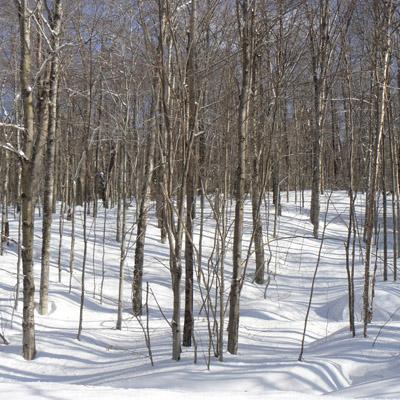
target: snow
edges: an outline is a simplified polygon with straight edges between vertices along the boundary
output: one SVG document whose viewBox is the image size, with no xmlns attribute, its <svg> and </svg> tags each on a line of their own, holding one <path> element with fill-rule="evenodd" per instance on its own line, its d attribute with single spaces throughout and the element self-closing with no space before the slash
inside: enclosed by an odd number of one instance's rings
<svg viewBox="0 0 400 400">
<path fill-rule="evenodd" d="M 68 287 L 69 279 L 68 270 L 71 222 L 64 219 L 64 237 L 62 245 L 62 282 L 58 283 L 57 259 L 59 215 L 54 216 L 49 314 L 45 316 L 36 315 L 37 359 L 27 362 L 21 356 L 21 302 L 18 311 L 13 312 L 16 277 L 16 246 L 11 242 L 0 262 L 0 330 L 10 342 L 9 346 L 0 345 L 0 391 L 2 399 L 73 399 L 79 396 L 83 399 L 230 399 L 312 399 L 324 395 L 340 398 L 400 398 L 400 290 L 389 269 L 389 282 L 382 282 L 382 261 L 377 258 L 377 285 L 374 303 L 374 315 L 367 338 L 363 338 L 361 322 L 363 273 L 362 258 L 357 248 L 355 274 L 357 336 L 352 338 L 348 329 L 347 284 L 344 243 L 347 229 L 348 199 L 345 192 L 334 192 L 327 213 L 327 225 L 306 336 L 306 343 L 303 363 L 298 361 L 301 339 L 312 279 L 321 242 L 313 238 L 308 216 L 309 193 L 306 193 L 306 205 L 304 209 L 294 202 L 294 193 L 290 193 L 290 201 L 286 202 L 286 194 L 282 195 L 282 212 L 275 240 L 272 236 L 274 214 L 271 206 L 269 217 L 263 209 L 270 233 L 265 232 L 266 250 L 272 251 L 269 286 L 253 284 L 254 262 L 252 256 L 242 293 L 239 353 L 236 357 L 224 352 L 224 363 L 218 362 L 211 352 L 211 366 L 207 369 L 208 349 L 207 317 L 204 313 L 199 314 L 202 305 L 198 283 L 195 288 L 195 332 L 197 344 L 197 365 L 193 362 L 194 348 L 184 348 L 180 362 L 171 361 L 171 331 L 151 293 L 149 299 L 151 343 L 155 366 L 151 366 L 141 326 L 131 314 L 130 298 L 135 232 L 135 208 L 130 206 L 127 226 L 133 229 L 127 236 L 130 242 L 126 268 L 124 321 L 122 332 L 115 329 L 118 291 L 119 245 L 115 240 L 115 209 L 107 210 L 105 249 L 105 282 L 102 305 L 100 301 L 104 212 L 100 207 L 96 224 L 88 217 L 89 241 L 83 330 L 81 340 L 77 341 L 82 256 L 83 252 L 82 231 L 83 210 L 78 207 L 76 224 L 75 265 L 72 292 Z M 172 294 L 168 266 L 168 245 L 160 243 L 153 206 L 149 213 L 150 222 L 146 238 L 144 282 L 148 282 L 165 315 L 170 319 L 172 312 Z M 215 225 L 210 207 L 205 210 L 205 243 L 203 269 L 207 271 L 207 258 L 211 254 Z M 40 218 L 38 214 L 35 229 L 35 271 L 37 290 L 40 276 Z M 251 237 L 251 204 L 247 201 L 245 211 L 245 253 Z M 226 270 L 226 297 L 230 291 L 231 256 L 228 252 Z M 362 226 L 364 199 L 360 194 L 357 199 L 358 224 Z M 10 235 L 17 239 L 17 216 L 11 212 Z M 323 227 L 328 195 L 322 196 L 321 231 Z M 392 266 L 392 254 L 390 249 L 389 260 Z"/>
<path fill-rule="evenodd" d="M 152 389 L 117 389 L 109 387 L 102 387 L 100 392 L 98 387 L 60 384 L 42 383 L 31 383 L 22 385 L 8 384 L 0 384 L 0 391 L 2 394 L 12 396 L 13 399 L 24 399 L 28 398 L 33 400 L 47 398 L 61 400 L 67 400 L 77 396 L 82 396 L 86 400 L 104 400 L 108 399 L 117 400 L 125 400 L 131 398 L 136 398 L 142 400 L 152 400 L 156 399 L 171 400 L 187 400 L 189 392 L 185 391 Z M 301 400 L 316 399 L 320 397 L 309 395 L 300 395 L 295 392 L 288 392 L 284 393 L 278 392 L 268 393 L 268 399 L 275 400 L 286 400 L 295 398 Z M 262 398 L 262 393 L 256 395 L 245 392 L 224 392 L 224 396 L 232 400 L 241 400 L 243 399 L 254 400 Z M 222 396 L 219 394 L 197 393 L 190 392 L 190 399 L 195 400 L 219 400 Z"/>
</svg>

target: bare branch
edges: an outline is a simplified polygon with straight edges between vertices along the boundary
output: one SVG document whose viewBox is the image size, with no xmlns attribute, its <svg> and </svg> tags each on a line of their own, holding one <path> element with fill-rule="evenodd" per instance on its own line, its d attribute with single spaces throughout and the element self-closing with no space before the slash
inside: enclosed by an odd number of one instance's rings
<svg viewBox="0 0 400 400">
<path fill-rule="evenodd" d="M 0 122 L 0 127 L 8 128 L 12 128 L 20 131 L 25 131 L 25 127 L 19 125 L 8 123 L 6 123 Z"/>
</svg>

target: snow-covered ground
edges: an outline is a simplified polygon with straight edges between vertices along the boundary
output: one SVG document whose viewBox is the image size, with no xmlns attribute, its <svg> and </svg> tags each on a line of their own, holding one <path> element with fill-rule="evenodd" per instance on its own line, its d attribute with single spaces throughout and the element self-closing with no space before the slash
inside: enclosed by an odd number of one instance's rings
<svg viewBox="0 0 400 400">
<path fill-rule="evenodd" d="M 0 328 L 10 342 L 8 346 L 0 346 L 0 399 L 129 399 L 262 399 L 312 399 L 320 394 L 357 398 L 400 398 L 400 290 L 389 269 L 389 282 L 382 282 L 381 259 L 377 257 L 377 286 L 374 302 L 374 316 L 367 338 L 363 338 L 361 322 L 362 262 L 360 251 L 356 252 L 356 279 L 357 337 L 352 339 L 348 328 L 347 281 L 345 262 L 345 243 L 347 228 L 348 199 L 345 192 L 334 192 L 326 216 L 327 225 L 306 337 L 304 361 L 299 363 L 298 358 L 311 284 L 321 242 L 312 238 L 312 229 L 308 216 L 308 192 L 304 209 L 294 202 L 294 193 L 288 203 L 284 194 L 276 239 L 272 238 L 273 207 L 269 216 L 269 235 L 265 231 L 266 255 L 271 254 L 268 287 L 254 284 L 254 260 L 250 261 L 242 294 L 239 353 L 236 357 L 225 352 L 223 364 L 216 360 L 211 349 L 211 367 L 207 368 L 209 349 L 206 313 L 200 311 L 202 303 L 198 284 L 195 291 L 197 360 L 194 365 L 194 348 L 183 348 L 181 362 L 171 361 L 171 331 L 160 310 L 170 319 L 172 308 L 172 296 L 168 266 L 168 245 L 160 242 L 153 208 L 149 212 L 150 220 L 146 241 L 144 281 L 149 283 L 152 292 L 149 296 L 149 319 L 154 367 L 151 366 L 141 326 L 130 312 L 130 304 L 135 230 L 135 209 L 129 207 L 130 249 L 127 259 L 125 287 L 125 308 L 122 332 L 115 329 L 117 304 L 120 248 L 115 239 L 115 210 L 107 211 L 105 247 L 103 252 L 104 211 L 100 209 L 96 224 L 88 217 L 89 234 L 86 285 L 87 291 L 81 340 L 77 340 L 80 294 L 80 276 L 83 252 L 82 231 L 82 209 L 77 211 L 75 259 L 75 270 L 70 294 L 68 270 L 71 222 L 65 220 L 62 247 L 62 282 L 58 284 L 57 258 L 59 241 L 58 234 L 59 215 L 55 215 L 52 244 L 52 266 L 50 288 L 50 313 L 46 316 L 36 315 L 37 358 L 27 363 L 21 356 L 21 303 L 17 312 L 13 312 L 16 277 L 16 246 L 11 244 L 0 261 Z M 215 233 L 215 223 L 209 206 L 205 212 L 205 247 L 203 251 L 203 268 L 207 271 L 207 260 L 210 254 Z M 40 216 L 36 225 L 35 269 L 38 289 L 40 272 Z M 245 213 L 246 247 L 251 237 L 251 204 L 247 203 Z M 230 288 L 231 257 L 228 253 L 226 269 L 226 297 Z M 363 198 L 359 195 L 357 206 L 359 223 L 362 227 Z M 322 196 L 321 231 L 325 217 L 327 194 Z M 11 211 L 11 236 L 17 237 L 17 223 Z M 100 295 L 103 256 L 105 273 L 102 305 Z M 93 249 L 94 235 L 97 243 Z"/>
</svg>

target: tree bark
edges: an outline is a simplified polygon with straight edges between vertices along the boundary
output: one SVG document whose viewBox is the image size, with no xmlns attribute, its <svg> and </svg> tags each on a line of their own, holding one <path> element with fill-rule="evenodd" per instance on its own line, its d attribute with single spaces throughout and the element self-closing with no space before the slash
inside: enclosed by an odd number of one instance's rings
<svg viewBox="0 0 400 400">
<path fill-rule="evenodd" d="M 195 217 L 196 198 L 195 193 L 195 161 L 192 155 L 189 162 L 190 164 L 187 179 L 186 202 L 186 223 L 185 246 L 185 308 L 184 319 L 183 342 L 183 346 L 191 346 L 194 322 L 193 313 L 193 282 L 194 260 L 193 235 L 193 221 Z M 197 107 L 195 81 L 196 33 L 196 0 L 192 0 L 191 5 L 190 22 L 188 44 L 188 59 L 186 72 L 187 76 L 188 94 L 188 129 L 188 140 L 190 141 L 192 136 L 195 135 Z"/>
<path fill-rule="evenodd" d="M 44 315 L 48 313 L 49 266 L 50 262 L 50 247 L 52 219 L 53 203 L 54 181 L 55 142 L 57 115 L 59 63 L 59 46 L 62 11 L 61 0 L 56 0 L 54 4 L 54 11 L 51 17 L 52 39 L 52 46 L 53 46 L 50 64 L 50 76 L 49 111 L 47 143 L 45 166 L 45 179 L 44 184 L 43 207 L 42 248 L 41 273 L 39 310 L 40 314 Z"/>
<path fill-rule="evenodd" d="M 154 122 L 150 129 L 149 137 L 147 143 L 147 147 L 144 178 L 141 191 L 142 191 L 140 202 L 136 240 L 134 274 L 132 286 L 132 301 L 133 313 L 137 316 L 142 315 L 142 288 L 144 257 L 144 251 L 147 223 L 147 215 L 149 204 L 150 191 L 153 173 L 154 163 L 155 144 L 156 132 L 156 112 L 159 99 L 159 86 L 157 83 L 154 87 L 153 109 L 152 116 Z"/>
<path fill-rule="evenodd" d="M 370 182 L 369 189 L 367 195 L 367 201 L 366 206 L 369 211 L 365 223 L 365 255 L 364 278 L 363 301 L 363 315 L 364 323 L 363 332 L 365 338 L 367 335 L 368 324 L 372 318 L 372 285 L 370 269 L 371 259 L 372 239 L 373 235 L 374 221 L 376 217 L 375 207 L 376 203 L 375 199 L 376 195 L 379 170 L 381 150 L 382 140 L 384 132 L 384 126 L 386 111 L 386 105 L 389 76 L 391 38 L 389 30 L 391 25 L 391 20 L 393 12 L 393 4 L 391 0 L 387 6 L 386 4 L 388 14 L 385 28 L 386 43 L 384 43 L 384 55 L 382 85 L 380 103 L 380 108 L 379 121 L 374 141 L 371 157 L 371 162 L 369 182 Z"/>
<path fill-rule="evenodd" d="M 22 163 L 21 182 L 22 242 L 23 290 L 23 319 L 22 323 L 23 337 L 23 357 L 27 360 L 31 360 L 35 358 L 36 352 L 34 318 L 34 296 L 35 290 L 33 264 L 33 239 L 34 207 L 36 191 L 36 171 L 39 158 L 35 156 L 34 146 L 35 142 L 34 114 L 31 71 L 31 49 L 30 45 L 31 41 L 31 14 L 28 8 L 26 0 L 16 1 L 18 12 L 20 31 L 21 58 L 20 75 L 21 94 L 23 105 L 24 114 L 23 118 L 25 138 L 23 146 L 23 150 L 24 156 L 20 158 Z M 39 139 L 41 134 L 43 132 L 39 132 Z"/>
<path fill-rule="evenodd" d="M 241 280 L 243 279 L 242 250 L 243 224 L 243 211 L 245 196 L 246 160 L 246 142 L 248 131 L 248 122 L 250 99 L 251 73 L 251 64 L 253 48 L 254 18 L 254 9 L 256 1 L 250 1 L 245 0 L 241 2 L 237 1 L 237 8 L 241 15 L 238 18 L 241 39 L 242 73 L 242 80 L 239 103 L 238 114 L 238 146 L 237 150 L 238 164 L 236 175 L 235 206 L 234 238 L 233 247 L 233 271 L 230 294 L 230 303 L 228 333 L 228 351 L 232 354 L 237 354 L 238 348 L 239 325 L 240 309 L 240 296 Z"/>
</svg>

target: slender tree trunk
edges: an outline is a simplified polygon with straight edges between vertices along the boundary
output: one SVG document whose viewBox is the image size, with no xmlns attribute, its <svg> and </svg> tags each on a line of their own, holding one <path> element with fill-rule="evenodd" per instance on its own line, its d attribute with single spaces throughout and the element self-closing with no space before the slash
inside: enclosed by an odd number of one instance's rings
<svg viewBox="0 0 400 400">
<path fill-rule="evenodd" d="M 254 245 L 256 262 L 255 281 L 258 284 L 264 284 L 265 263 L 262 222 L 261 213 L 261 206 L 264 189 L 262 186 L 260 176 L 261 154 L 258 139 L 259 133 L 255 122 L 257 117 L 256 111 L 253 106 L 253 118 L 251 141 L 251 151 L 252 155 L 250 158 L 252 162 L 252 176 L 251 193 L 252 209 L 253 229 Z M 255 65 L 252 80 L 252 101 L 253 103 L 258 93 L 256 89 L 257 85 L 256 79 L 258 74 L 258 65 L 255 59 L 253 64 Z M 279 210 L 280 208 L 280 200 L 279 203 Z"/>
<path fill-rule="evenodd" d="M 311 50 L 313 81 L 313 128 L 312 161 L 312 184 L 310 214 L 310 220 L 313 225 L 313 237 L 318 238 L 320 211 L 320 193 L 323 189 L 322 170 L 322 164 L 323 117 L 326 106 L 325 101 L 325 97 L 327 82 L 327 70 L 329 63 L 329 43 L 330 39 L 329 32 L 329 10 L 330 4 L 329 0 L 321 0 L 319 4 L 319 15 L 315 15 L 310 22 L 310 30 L 309 35 Z M 314 25 L 314 18 L 319 20 L 317 24 L 317 29 Z"/>
<path fill-rule="evenodd" d="M 391 107 L 388 107 L 388 118 L 389 116 L 388 125 L 389 138 L 390 156 L 390 161 L 391 169 L 390 167 L 392 192 L 391 196 L 392 212 L 392 228 L 393 236 L 393 276 L 395 281 L 397 277 L 397 259 L 398 249 L 397 238 L 398 224 L 397 203 L 399 198 L 398 193 L 399 189 L 398 180 L 398 163 L 397 159 L 395 142 L 393 134 L 392 123 L 392 116 Z"/>
<path fill-rule="evenodd" d="M 236 175 L 236 185 L 235 198 L 236 202 L 235 211 L 233 252 L 233 271 L 230 294 L 230 304 L 228 334 L 228 351 L 232 354 L 237 354 L 238 348 L 239 325 L 240 309 L 240 294 L 241 280 L 243 279 L 242 250 L 243 224 L 243 211 L 245 196 L 246 162 L 246 143 L 248 131 L 248 122 L 250 99 L 251 73 L 251 64 L 253 48 L 254 20 L 255 5 L 256 1 L 249 1 L 245 0 L 241 2 L 237 0 L 237 7 L 243 20 L 243 24 L 239 22 L 239 27 L 241 39 L 242 71 L 242 80 L 238 113 L 238 147 L 237 151 L 238 163 Z"/>
<path fill-rule="evenodd" d="M 72 281 L 74 269 L 75 253 L 75 221 L 76 199 L 76 182 L 75 178 L 72 182 L 72 196 L 70 208 L 69 212 L 71 219 L 71 240 L 70 244 L 69 267 L 69 292 L 71 292 L 72 286 Z"/>
<path fill-rule="evenodd" d="M 383 252 L 384 250 L 383 265 L 383 280 L 387 282 L 388 276 L 388 240 L 387 233 L 388 235 L 387 220 L 387 196 L 386 189 L 387 191 L 386 182 L 385 147 L 385 134 L 383 134 L 382 141 L 381 153 L 382 161 L 381 171 L 382 177 L 382 200 L 383 222 L 383 235 L 384 245 Z"/>
<path fill-rule="evenodd" d="M 367 335 L 368 324 L 372 318 L 372 286 L 370 269 L 372 242 L 374 222 L 376 217 L 375 213 L 377 184 L 379 171 L 380 160 L 382 140 L 384 132 L 384 126 L 387 95 L 387 88 L 389 80 L 390 52 L 391 39 L 389 29 L 391 25 L 391 20 L 393 12 L 393 5 L 391 1 L 387 6 L 388 8 L 386 31 L 386 40 L 384 52 L 384 58 L 382 84 L 380 103 L 380 108 L 379 121 L 373 147 L 373 151 L 371 155 L 370 182 L 366 206 L 369 211 L 365 223 L 365 259 L 364 278 L 363 301 L 363 309 L 364 327 L 363 331 L 365 338 Z"/>
<path fill-rule="evenodd" d="M 157 121 L 156 112 L 159 99 L 159 86 L 157 83 L 154 87 L 153 110 L 152 115 L 154 122 L 150 129 L 150 135 L 148 139 L 147 146 L 144 178 L 141 191 L 142 190 L 139 208 L 139 214 L 137 227 L 134 274 L 132 286 L 132 301 L 133 313 L 137 316 L 142 315 L 142 283 L 143 277 L 144 251 L 147 223 L 147 216 L 152 178 L 153 174 L 154 162 L 155 145 Z"/>
<path fill-rule="evenodd" d="M 0 239 L 0 255 L 3 255 L 4 247 L 4 243 L 8 244 L 9 240 L 9 233 L 8 210 L 8 197 L 9 175 L 9 154 L 10 153 L 6 152 L 4 157 L 5 157 L 4 171 L 3 175 L 3 185 L 2 208 L 1 226 Z"/>
<path fill-rule="evenodd" d="M 55 159 L 55 148 L 57 113 L 58 77 L 59 73 L 59 39 L 61 24 L 61 15 L 62 11 L 61 4 L 61 0 L 56 0 L 54 4 L 54 10 L 51 20 L 53 53 L 51 58 L 50 73 L 49 115 L 48 124 L 47 146 L 45 164 L 45 178 L 44 185 L 43 206 L 42 249 L 41 272 L 40 295 L 39 310 L 40 314 L 44 315 L 48 313 L 49 268 L 50 262 L 50 246 L 52 221 L 53 203 Z"/>
<path fill-rule="evenodd" d="M 24 113 L 23 120 L 25 130 L 24 133 L 25 138 L 24 143 L 23 150 L 25 158 L 22 161 L 21 184 L 22 242 L 23 290 L 23 319 L 22 323 L 23 337 L 23 357 L 28 360 L 34 359 L 36 354 L 34 316 L 34 296 L 35 290 L 33 264 L 33 234 L 34 212 L 34 186 L 32 170 L 33 165 L 34 125 L 34 118 L 33 101 L 31 77 L 31 49 L 30 49 L 31 37 L 30 30 L 31 26 L 30 13 L 28 9 L 26 0 L 16 1 L 19 16 L 21 51 L 20 81 Z"/>
<path fill-rule="evenodd" d="M 81 335 L 83 328 L 83 315 L 85 299 L 85 282 L 86 274 L 87 252 L 88 243 L 87 232 L 87 213 L 88 203 L 87 199 L 88 195 L 88 179 L 85 179 L 85 186 L 84 193 L 85 193 L 83 213 L 83 239 L 84 243 L 83 256 L 82 266 L 81 281 L 80 309 L 79 316 L 78 329 L 77 340 L 81 340 Z M 84 169 L 87 171 L 87 168 Z"/>
<path fill-rule="evenodd" d="M 122 199 L 121 231 L 120 252 L 119 286 L 118 295 L 118 301 L 117 318 L 116 329 L 121 331 L 122 325 L 123 299 L 123 294 L 125 275 L 126 244 L 126 224 L 127 202 L 126 196 L 127 192 L 126 188 L 127 186 L 127 167 L 126 144 L 124 143 L 121 148 L 121 164 L 120 173 L 121 175 L 120 188 Z"/>
<path fill-rule="evenodd" d="M 193 221 L 195 217 L 196 198 L 195 191 L 195 161 L 193 156 L 191 156 L 187 179 L 186 202 L 186 223 L 185 246 L 185 310 L 184 319 L 183 342 L 183 346 L 191 346 L 194 325 L 193 310 L 193 282 L 194 260 L 193 235 Z M 196 33 L 196 0 L 191 0 L 191 8 L 188 46 L 187 78 L 188 90 L 188 141 L 195 134 L 197 114 L 197 103 L 195 83 Z"/>
</svg>

